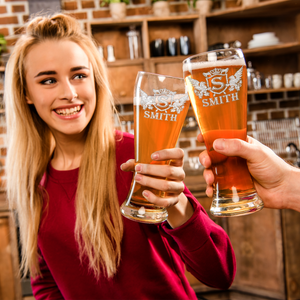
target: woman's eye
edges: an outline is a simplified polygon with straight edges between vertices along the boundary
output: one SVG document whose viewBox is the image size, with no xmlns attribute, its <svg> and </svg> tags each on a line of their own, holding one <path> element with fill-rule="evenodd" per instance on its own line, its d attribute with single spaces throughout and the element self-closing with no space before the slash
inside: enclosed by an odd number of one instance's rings
<svg viewBox="0 0 300 300">
<path fill-rule="evenodd" d="M 57 81 L 54 79 L 46 79 L 42 81 L 41 80 L 41 84 L 48 85 L 53 84 Z"/>
<path fill-rule="evenodd" d="M 78 74 L 74 76 L 74 79 L 82 79 L 88 77 L 84 74 Z"/>
</svg>

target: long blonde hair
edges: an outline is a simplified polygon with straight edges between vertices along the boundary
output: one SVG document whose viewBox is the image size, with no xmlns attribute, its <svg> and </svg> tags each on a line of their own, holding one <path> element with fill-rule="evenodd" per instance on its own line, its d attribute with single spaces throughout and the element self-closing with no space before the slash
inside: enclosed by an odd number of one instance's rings
<svg viewBox="0 0 300 300">
<path fill-rule="evenodd" d="M 32 276 L 40 275 L 37 240 L 43 205 L 46 196 L 40 184 L 55 146 L 53 137 L 47 125 L 39 116 L 33 106 L 26 103 L 26 89 L 24 60 L 31 47 L 46 40 L 56 40 L 65 39 L 77 43 L 86 53 L 93 67 L 97 100 L 95 112 L 89 125 L 84 152 L 79 170 L 78 184 L 76 198 L 76 214 L 75 237 L 79 246 L 79 253 L 81 260 L 85 254 L 89 260 L 89 266 L 94 272 L 97 279 L 102 271 L 106 276 L 111 277 L 117 272 L 117 268 L 120 262 L 123 227 L 116 190 L 115 175 L 115 136 L 113 122 L 114 105 L 107 79 L 106 69 L 93 41 L 83 33 L 77 21 L 72 17 L 62 14 L 57 14 L 49 17 L 43 16 L 35 17 L 27 24 L 25 33 L 20 37 L 15 46 L 7 65 L 5 79 L 5 98 L 7 121 L 8 151 L 6 168 L 7 172 L 7 196 L 12 208 L 16 209 L 20 226 L 20 237 L 22 245 L 22 257 L 21 268 L 25 274 L 30 271 Z"/>
</svg>

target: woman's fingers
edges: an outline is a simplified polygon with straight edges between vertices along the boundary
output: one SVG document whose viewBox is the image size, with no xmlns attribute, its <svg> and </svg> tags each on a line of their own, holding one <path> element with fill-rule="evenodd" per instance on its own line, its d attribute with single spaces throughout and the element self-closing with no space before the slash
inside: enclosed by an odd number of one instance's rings
<svg viewBox="0 0 300 300">
<path fill-rule="evenodd" d="M 151 191 L 146 190 L 142 193 L 146 200 L 147 200 L 151 203 L 155 204 L 156 206 L 165 207 L 167 208 L 175 205 L 179 202 L 179 198 L 181 193 L 173 195 L 168 195 L 165 197 L 159 197 L 152 193 Z"/>
<path fill-rule="evenodd" d="M 171 193 L 175 194 L 176 193 L 178 194 L 184 191 L 184 185 L 182 181 L 176 181 L 166 180 L 162 178 L 157 178 L 144 175 L 140 174 L 136 174 L 134 180 L 135 178 L 135 181 L 144 186 L 156 189 L 164 192 Z"/>
<path fill-rule="evenodd" d="M 151 155 L 152 160 L 157 161 L 166 161 L 170 160 L 170 165 L 181 167 L 183 166 L 184 156 L 184 152 L 182 149 L 178 148 L 173 148 L 171 149 L 166 149 L 155 152 Z"/>
<path fill-rule="evenodd" d="M 166 179 L 167 177 L 169 180 L 182 181 L 183 181 L 185 177 L 185 173 L 183 169 L 181 167 L 177 167 L 169 165 L 165 165 L 147 164 L 137 164 L 135 167 L 135 171 L 139 174 L 154 176 Z"/>
<path fill-rule="evenodd" d="M 120 166 L 121 170 L 126 172 L 131 171 L 133 172 L 135 169 L 135 160 L 133 159 L 132 159 L 128 160 L 128 161 L 124 163 Z"/>
</svg>

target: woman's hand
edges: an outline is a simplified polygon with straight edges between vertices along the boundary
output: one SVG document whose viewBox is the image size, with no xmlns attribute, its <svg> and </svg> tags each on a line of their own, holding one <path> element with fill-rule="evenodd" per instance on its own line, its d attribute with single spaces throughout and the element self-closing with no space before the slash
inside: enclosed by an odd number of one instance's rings
<svg viewBox="0 0 300 300">
<path fill-rule="evenodd" d="M 253 178 L 254 185 L 258 194 L 264 202 L 265 207 L 274 208 L 291 208 L 300 211 L 300 198 L 299 194 L 300 170 L 291 166 L 279 157 L 269 148 L 251 137 L 247 137 L 247 142 L 237 139 L 218 139 L 214 141 L 213 146 L 214 150 L 227 156 L 238 156 L 247 160 L 248 169 Z M 213 190 L 212 185 L 214 180 L 214 176 L 211 168 L 211 160 L 206 150 L 199 155 L 199 159 L 201 163 L 205 168 L 203 175 L 207 185 L 206 193 L 211 198 Z M 203 137 L 200 133 L 197 138 L 199 142 L 203 142 Z"/>
<path fill-rule="evenodd" d="M 158 206 L 166 207 L 168 211 L 168 223 L 174 228 L 179 226 L 186 222 L 193 214 L 193 209 L 191 204 L 183 193 L 184 187 L 183 181 L 185 177 L 185 173 L 183 169 L 183 165 L 184 153 L 182 149 L 177 148 L 167 149 L 155 152 L 151 157 L 153 161 L 163 161 L 170 160 L 170 165 L 146 164 L 139 163 L 135 166 L 135 160 L 130 160 L 120 166 L 123 171 L 136 171 L 135 181 L 142 185 L 162 191 L 166 192 L 166 196 L 162 198 L 157 196 L 147 189 L 142 193 L 146 200 Z"/>
</svg>

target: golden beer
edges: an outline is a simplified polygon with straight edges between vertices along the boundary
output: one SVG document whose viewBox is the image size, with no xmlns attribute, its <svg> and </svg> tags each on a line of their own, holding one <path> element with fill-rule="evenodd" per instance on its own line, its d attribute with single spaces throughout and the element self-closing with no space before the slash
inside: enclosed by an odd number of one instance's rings
<svg viewBox="0 0 300 300">
<path fill-rule="evenodd" d="M 185 86 L 183 78 L 178 78 L 143 72 L 139 72 L 136 80 L 134 96 L 134 123 L 135 161 L 136 163 L 165 165 L 170 163 L 170 161 L 152 161 L 151 156 L 154 152 L 175 147 L 181 131 L 190 103 L 188 95 L 185 91 Z M 142 192 L 147 189 L 159 197 L 164 197 L 166 193 L 151 188 L 142 186 L 133 179 L 127 199 L 121 206 L 121 213 L 126 217 L 132 220 L 145 223 L 160 223 L 167 219 L 168 214 L 166 208 L 156 206 L 149 202 L 143 197 Z"/>
<path fill-rule="evenodd" d="M 211 208 L 211 213 L 218 216 L 225 216 L 247 214 L 259 210 L 263 207 L 263 203 L 257 195 L 245 160 L 238 157 L 228 157 L 218 153 L 213 148 L 213 143 L 215 139 L 222 138 L 235 138 L 246 140 L 247 133 L 246 129 L 247 123 L 247 78 L 245 62 L 240 49 L 230 49 L 225 51 L 231 51 L 232 58 L 220 59 L 221 54 L 215 51 L 206 53 L 207 60 L 203 61 L 193 60 L 193 56 L 189 61 L 184 64 L 183 71 L 186 84 L 196 118 L 204 138 L 205 143 L 207 150 L 212 162 L 212 170 L 214 174 L 214 197 Z"/>
<path fill-rule="evenodd" d="M 190 101 L 186 101 L 181 112 L 180 113 L 174 112 L 157 112 L 147 109 L 144 110 L 141 105 L 134 105 L 134 113 L 135 133 L 138 137 L 135 139 L 136 159 L 136 164 L 140 163 L 151 164 L 169 164 L 169 161 L 151 161 L 151 154 L 159 150 L 173 148 L 176 146 L 190 103 Z M 131 203 L 137 205 L 143 205 L 147 207 L 153 207 L 154 205 L 150 203 L 143 197 L 142 193 L 144 190 L 148 190 L 160 197 L 164 197 L 164 192 L 142 186 L 136 182 L 134 191 L 131 197 Z"/>
</svg>

